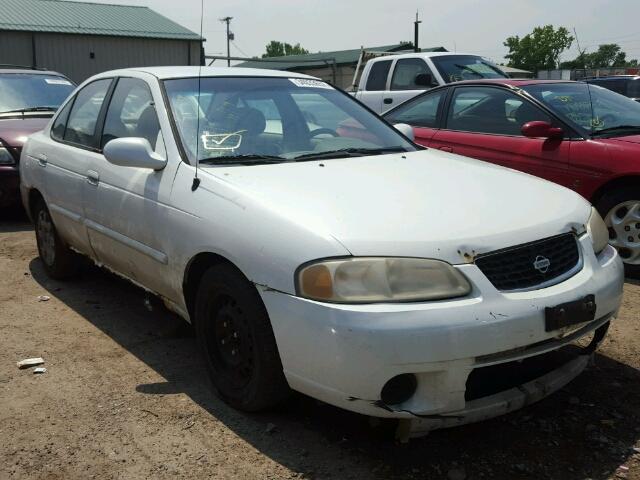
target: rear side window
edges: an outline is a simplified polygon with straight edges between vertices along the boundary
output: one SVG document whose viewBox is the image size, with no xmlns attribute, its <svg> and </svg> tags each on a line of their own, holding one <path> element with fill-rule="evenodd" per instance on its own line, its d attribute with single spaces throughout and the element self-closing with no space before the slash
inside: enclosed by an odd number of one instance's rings
<svg viewBox="0 0 640 480">
<path fill-rule="evenodd" d="M 437 115 L 438 109 L 446 93 L 445 89 L 425 95 L 414 101 L 409 102 L 387 116 L 386 120 L 393 124 L 400 123 L 405 123 L 413 126 L 431 128 L 436 128 Z"/>
<path fill-rule="evenodd" d="M 92 148 L 98 147 L 95 134 L 96 127 L 101 108 L 109 87 L 111 83 L 112 79 L 103 79 L 90 83 L 81 90 L 77 94 L 71 111 L 64 136 L 64 140 L 76 144 Z"/>
<path fill-rule="evenodd" d="M 70 111 L 73 104 L 73 100 L 69 101 L 58 115 L 55 120 L 51 130 L 51 135 L 54 139 L 59 140 L 63 140 L 65 130 Z"/>
<path fill-rule="evenodd" d="M 384 91 L 386 88 L 386 83 L 391 64 L 391 60 L 383 61 L 375 62 L 370 69 L 369 74 L 367 81 L 366 88 L 367 91 Z"/>
<path fill-rule="evenodd" d="M 415 81 L 417 75 L 424 74 L 432 74 L 426 63 L 422 59 L 416 58 L 410 58 L 408 59 L 401 59 L 397 61 L 394 71 L 391 84 L 391 90 L 424 90 L 426 87 L 416 85 Z"/>
</svg>

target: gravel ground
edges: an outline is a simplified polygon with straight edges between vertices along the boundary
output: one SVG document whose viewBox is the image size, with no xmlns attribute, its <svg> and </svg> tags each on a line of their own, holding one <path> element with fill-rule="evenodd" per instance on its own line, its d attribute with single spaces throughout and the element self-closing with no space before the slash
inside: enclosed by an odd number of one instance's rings
<svg viewBox="0 0 640 480">
<path fill-rule="evenodd" d="M 98 268 L 88 266 L 75 281 L 61 283 L 46 278 L 37 258 L 33 230 L 22 217 L 0 219 L 0 479 L 21 478 L 65 479 L 82 478 L 320 478 L 511 479 L 594 479 L 617 478 L 640 479 L 640 282 L 627 282 L 622 312 L 596 358 L 596 363 L 563 390 L 520 412 L 474 425 L 436 432 L 405 445 L 395 443 L 386 428 L 372 427 L 366 418 L 331 407 L 299 395 L 274 413 L 249 415 L 234 411 L 212 395 L 191 330 L 158 305 L 146 308 L 144 292 Z M 16 368 L 16 360 L 36 356 L 45 357 L 47 372 L 41 375 Z M 49 301 L 39 301 L 40 294 L 50 296 Z"/>
</svg>

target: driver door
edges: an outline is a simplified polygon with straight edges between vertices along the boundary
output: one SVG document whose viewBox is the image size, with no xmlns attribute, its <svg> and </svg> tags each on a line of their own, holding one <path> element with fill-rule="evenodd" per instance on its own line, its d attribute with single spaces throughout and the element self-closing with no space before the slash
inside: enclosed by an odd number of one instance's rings
<svg viewBox="0 0 640 480">
<path fill-rule="evenodd" d="M 501 87 L 470 86 L 455 88 L 444 116 L 445 120 L 444 127 L 436 132 L 431 142 L 431 146 L 446 151 L 494 163 L 535 175 L 568 187 L 573 185 L 573 177 L 569 170 L 569 164 L 571 141 L 566 139 L 528 138 L 521 133 L 522 124 L 536 120 L 544 121 L 554 124 L 555 120 L 529 101 Z"/>
<path fill-rule="evenodd" d="M 86 184 L 87 196 L 94 199 L 86 213 L 89 236 L 92 247 L 100 261 L 114 270 L 156 292 L 169 296 L 171 289 L 166 285 L 169 249 L 168 240 L 171 236 L 166 234 L 168 210 L 168 201 L 176 167 L 170 163 L 162 170 L 155 170 L 110 164 L 101 153 L 95 157 L 90 167 L 94 181 Z M 146 139 L 157 154 L 166 158 L 165 144 L 156 109 L 156 102 L 146 81 L 136 78 L 119 78 L 107 108 L 100 144 L 101 149 L 110 141 L 117 138 L 133 137 Z M 157 104 L 162 105 L 162 99 Z"/>
</svg>

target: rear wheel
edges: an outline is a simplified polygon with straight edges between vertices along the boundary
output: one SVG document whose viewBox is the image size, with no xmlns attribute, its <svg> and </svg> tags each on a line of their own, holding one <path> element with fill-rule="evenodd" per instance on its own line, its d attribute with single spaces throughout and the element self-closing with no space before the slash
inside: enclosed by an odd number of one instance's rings
<svg viewBox="0 0 640 480">
<path fill-rule="evenodd" d="M 260 297 L 254 286 L 238 271 L 230 265 L 217 265 L 209 269 L 202 278 L 196 298 L 195 323 L 198 341 L 204 354 L 209 375 L 215 388 L 222 399 L 235 408 L 246 411 L 259 411 L 276 405 L 286 398 L 290 391 L 284 376 L 282 366 L 268 315 Z"/>
<path fill-rule="evenodd" d="M 34 207 L 34 219 L 37 244 L 39 255 L 47 274 L 51 277 L 57 279 L 65 279 L 74 275 L 77 271 L 77 256 L 68 247 L 59 236 L 44 201 L 39 200 Z"/>
<path fill-rule="evenodd" d="M 616 248 L 624 263 L 626 275 L 633 278 L 640 278 L 640 188 L 625 187 L 605 194 L 597 204 L 597 208 L 603 217 L 609 231 L 610 244 Z"/>
</svg>

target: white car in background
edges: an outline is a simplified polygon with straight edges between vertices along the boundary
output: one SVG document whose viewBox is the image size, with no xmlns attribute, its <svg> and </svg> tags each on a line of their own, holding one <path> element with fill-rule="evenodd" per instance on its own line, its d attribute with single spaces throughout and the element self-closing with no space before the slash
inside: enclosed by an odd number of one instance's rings
<svg viewBox="0 0 640 480">
<path fill-rule="evenodd" d="M 49 127 L 29 139 L 22 153 L 22 197 L 35 225 L 39 253 L 46 272 L 56 279 L 74 274 L 78 252 L 161 297 L 169 308 L 194 324 L 214 387 L 225 402 L 250 412 L 274 406 L 293 389 L 361 414 L 410 420 L 412 433 L 488 418 L 536 401 L 574 378 L 583 368 L 619 310 L 624 273 L 615 249 L 607 245 L 608 232 L 597 212 L 580 196 L 555 184 L 493 165 L 418 147 L 350 97 L 319 80 L 296 74 L 263 70 L 169 67 L 130 69 L 102 73 L 84 82 L 60 109 Z M 207 101 L 197 109 L 186 107 L 195 98 Z"/>
<path fill-rule="evenodd" d="M 432 88 L 458 81 L 509 77 L 499 67 L 486 58 L 471 54 L 447 52 L 417 52 L 411 53 L 387 55 L 369 60 L 363 70 L 357 89 L 352 95 L 377 113 L 381 114 Z"/>
</svg>

